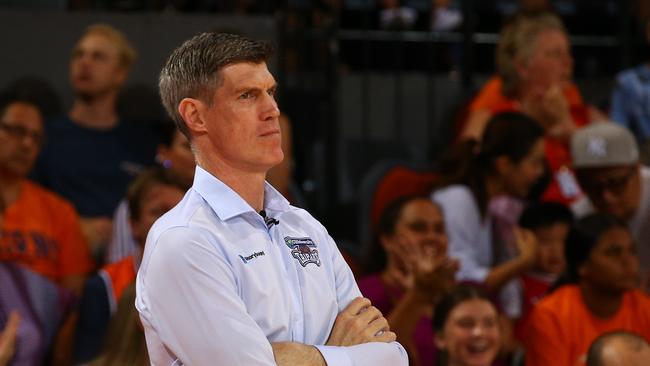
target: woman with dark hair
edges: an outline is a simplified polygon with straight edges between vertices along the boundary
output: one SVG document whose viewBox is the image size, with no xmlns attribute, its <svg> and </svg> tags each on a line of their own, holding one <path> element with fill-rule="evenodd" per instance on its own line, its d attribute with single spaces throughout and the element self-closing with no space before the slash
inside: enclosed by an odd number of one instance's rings
<svg viewBox="0 0 650 366">
<path fill-rule="evenodd" d="M 601 334 L 614 330 L 625 330 L 637 333 L 650 340 L 650 298 L 637 289 L 639 282 L 639 265 L 632 237 L 624 223 L 607 214 L 600 213 L 587 216 L 577 221 L 570 231 L 565 248 L 566 264 L 566 273 L 556 289 L 534 307 L 524 341 L 526 349 L 526 365 L 531 366 L 543 365 L 572 366 L 583 363 L 590 344 Z"/>
<path fill-rule="evenodd" d="M 445 215 L 446 229 L 449 239 L 449 255 L 460 260 L 460 270 L 457 274 L 457 280 L 482 283 L 491 291 L 498 291 L 508 282 L 533 266 L 537 248 L 535 237 L 529 230 L 512 229 L 514 249 L 493 241 L 493 216 L 488 208 L 491 200 L 505 196 L 525 199 L 544 171 L 544 151 L 543 130 L 535 121 L 520 113 L 503 113 L 495 116 L 488 122 L 479 145 L 471 140 L 460 146 L 459 154 L 443 165 L 443 186 L 432 194 L 432 200 L 440 205 Z M 504 313 L 513 318 L 519 316 L 520 307 L 518 303 L 503 302 Z M 507 299 L 521 298 L 513 285 L 509 285 Z"/>
<path fill-rule="evenodd" d="M 387 314 L 392 330 L 397 334 L 398 340 L 409 352 L 411 365 L 429 365 L 436 354 L 430 324 L 433 304 L 439 295 L 453 285 L 457 263 L 447 257 L 447 238 L 445 233 L 443 217 L 439 207 L 426 196 L 405 196 L 388 205 L 381 216 L 375 241 L 368 251 L 366 273 L 371 273 L 359 281 L 359 288 L 383 314 Z"/>
<path fill-rule="evenodd" d="M 496 358 L 501 342 L 497 309 L 486 294 L 477 287 L 465 285 L 459 285 L 443 296 L 435 307 L 432 325 L 435 333 L 435 342 L 439 350 L 436 366 L 462 366 L 466 365 L 479 366 L 490 366 Z"/>
</svg>

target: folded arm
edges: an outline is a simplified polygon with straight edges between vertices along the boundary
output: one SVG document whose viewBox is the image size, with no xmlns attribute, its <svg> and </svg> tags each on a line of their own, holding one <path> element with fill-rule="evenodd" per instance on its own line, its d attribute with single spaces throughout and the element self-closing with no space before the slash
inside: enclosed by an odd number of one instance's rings
<svg viewBox="0 0 650 366">
<path fill-rule="evenodd" d="M 369 310 L 359 311 L 360 316 L 349 317 L 357 322 L 356 327 L 342 327 L 347 321 L 341 322 L 341 327 L 333 326 L 331 339 L 341 339 L 334 336 L 335 332 L 354 334 L 355 329 L 363 329 L 374 336 L 377 342 L 347 346 L 343 344 L 319 345 L 310 345 L 288 342 L 271 343 L 260 327 L 249 314 L 246 305 L 238 293 L 237 280 L 230 264 L 215 251 L 213 245 L 196 232 L 177 228 L 165 233 L 164 243 L 159 241 L 145 271 L 140 273 L 143 290 L 140 296 L 146 298 L 146 308 L 139 306 L 148 329 L 154 329 L 167 351 L 185 364 L 195 366 L 220 364 L 269 365 L 407 365 L 407 357 L 401 358 L 402 347 L 396 343 L 385 343 L 395 339 L 390 331 L 372 333 L 376 329 L 386 329 L 385 319 Z M 337 321 L 347 316 L 339 314 Z M 366 341 L 362 336 L 354 339 Z M 370 318 L 365 326 L 361 325 Z"/>
</svg>

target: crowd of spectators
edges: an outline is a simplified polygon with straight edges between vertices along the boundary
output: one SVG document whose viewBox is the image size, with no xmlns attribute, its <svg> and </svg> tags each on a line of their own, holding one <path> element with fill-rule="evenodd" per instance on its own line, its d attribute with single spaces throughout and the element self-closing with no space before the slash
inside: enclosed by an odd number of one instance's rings
<svg viewBox="0 0 650 366">
<path fill-rule="evenodd" d="M 643 165 L 649 132 L 648 64 L 618 74 L 609 114 L 585 103 L 572 79 L 573 62 L 567 29 L 547 1 L 530 1 L 504 25 L 498 42 L 496 73 L 474 97 L 458 137 L 440 164 L 439 178 L 429 191 L 396 199 L 383 209 L 363 259 L 347 256 L 353 268 L 360 264 L 359 289 L 387 317 L 400 342 L 409 353 L 411 365 L 602 365 L 617 357 L 649 365 L 650 317 L 650 168 Z M 144 335 L 134 308 L 135 279 L 148 232 L 154 221 L 179 202 L 193 183 L 195 164 L 188 139 L 167 120 L 140 126 L 120 117 L 115 104 L 137 54 L 120 30 L 105 24 L 94 24 L 81 34 L 70 55 L 70 80 L 75 98 L 69 111 L 50 116 L 40 94 L 12 86 L 0 96 L 0 365 L 143 365 L 148 363 Z M 294 203 L 301 198 L 292 188 L 291 127 L 288 117 L 282 116 L 284 162 L 266 178 Z M 406 29 L 417 24 L 419 14 L 398 1 L 383 1 L 377 24 L 388 29 Z M 430 30 L 454 29 L 463 21 L 453 1 L 433 1 Z M 154 2 L 162 7 L 206 7 L 229 6 L 238 11 L 252 11 L 256 2 Z M 76 1 L 74 6 L 88 6 L 88 2 Z M 335 8 L 339 2 L 323 2 Z"/>
</svg>

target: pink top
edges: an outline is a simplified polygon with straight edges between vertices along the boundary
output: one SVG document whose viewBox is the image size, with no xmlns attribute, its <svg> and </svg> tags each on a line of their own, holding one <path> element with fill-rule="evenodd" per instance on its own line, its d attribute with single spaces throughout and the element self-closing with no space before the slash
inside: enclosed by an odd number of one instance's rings
<svg viewBox="0 0 650 366">
<path fill-rule="evenodd" d="M 372 304 L 376 307 L 387 317 L 403 294 L 403 290 L 394 288 L 390 288 L 383 283 L 379 274 L 377 273 L 362 278 L 358 283 L 359 288 L 364 296 L 371 300 Z M 437 350 L 434 344 L 432 325 L 432 319 L 428 316 L 423 316 L 418 322 L 412 334 L 413 342 L 417 351 L 417 355 L 411 355 L 418 358 L 420 365 L 427 366 L 432 364 L 436 358 Z"/>
</svg>

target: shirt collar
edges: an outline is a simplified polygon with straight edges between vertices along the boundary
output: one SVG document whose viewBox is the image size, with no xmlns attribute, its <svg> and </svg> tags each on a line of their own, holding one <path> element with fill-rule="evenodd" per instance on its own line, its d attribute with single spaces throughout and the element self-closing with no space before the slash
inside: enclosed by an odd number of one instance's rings
<svg viewBox="0 0 650 366">
<path fill-rule="evenodd" d="M 192 189 L 196 191 L 208 204 L 221 220 L 225 221 L 236 216 L 249 212 L 256 213 L 254 209 L 236 192 L 216 177 L 198 165 L 197 164 Z M 265 182 L 264 193 L 264 210 L 281 212 L 288 210 L 290 206 L 288 201 L 274 188 L 267 182 Z"/>
</svg>

